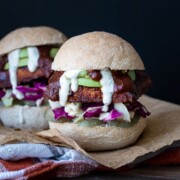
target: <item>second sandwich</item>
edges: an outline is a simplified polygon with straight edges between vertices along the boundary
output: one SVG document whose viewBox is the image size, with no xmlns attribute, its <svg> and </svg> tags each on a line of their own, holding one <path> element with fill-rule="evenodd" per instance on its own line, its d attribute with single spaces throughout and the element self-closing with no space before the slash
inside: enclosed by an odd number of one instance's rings
<svg viewBox="0 0 180 180">
<path fill-rule="evenodd" d="M 62 44 L 66 41 L 65 35 L 61 32 L 53 28 L 44 26 L 38 27 L 26 27 L 17 29 L 11 32 L 4 37 L 0 42 L 0 110 L 0 119 L 1 123 L 5 126 L 16 128 L 41 129 L 48 129 L 48 124 L 44 117 L 45 110 L 47 109 L 46 102 L 44 101 L 43 94 L 46 88 L 47 81 L 52 72 L 51 68 L 51 64 L 57 51 Z"/>
</svg>

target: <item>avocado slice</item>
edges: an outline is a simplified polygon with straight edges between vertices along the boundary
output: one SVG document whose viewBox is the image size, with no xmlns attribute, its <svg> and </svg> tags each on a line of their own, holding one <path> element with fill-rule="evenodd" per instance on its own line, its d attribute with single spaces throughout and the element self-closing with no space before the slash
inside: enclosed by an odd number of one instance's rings
<svg viewBox="0 0 180 180">
<path fill-rule="evenodd" d="M 28 65 L 28 58 L 24 58 L 19 60 L 19 64 L 18 67 L 23 67 Z M 5 70 L 8 70 L 9 68 L 9 63 L 6 63 L 4 67 Z"/>
<path fill-rule="evenodd" d="M 101 87 L 101 85 L 99 81 L 95 81 L 91 79 L 85 78 L 78 78 L 78 85 L 89 87 Z"/>
<path fill-rule="evenodd" d="M 50 57 L 53 58 L 55 57 L 59 49 L 60 48 L 52 48 L 50 51 Z"/>
<path fill-rule="evenodd" d="M 83 70 L 79 73 L 78 78 L 90 78 L 90 77 L 87 71 L 85 70 Z"/>
<path fill-rule="evenodd" d="M 28 52 L 27 48 L 23 48 L 19 50 L 21 51 L 20 52 L 19 57 L 21 59 L 29 57 L 28 56 Z"/>
<path fill-rule="evenodd" d="M 19 59 L 19 63 L 18 67 L 21 67 L 29 65 L 28 64 L 28 52 L 27 48 L 24 48 L 20 49 Z M 4 67 L 5 70 L 8 70 L 9 68 L 9 63 L 6 63 Z"/>
<path fill-rule="evenodd" d="M 136 75 L 134 70 L 130 70 L 129 69 L 128 74 L 132 80 L 133 82 L 136 78 Z"/>
</svg>

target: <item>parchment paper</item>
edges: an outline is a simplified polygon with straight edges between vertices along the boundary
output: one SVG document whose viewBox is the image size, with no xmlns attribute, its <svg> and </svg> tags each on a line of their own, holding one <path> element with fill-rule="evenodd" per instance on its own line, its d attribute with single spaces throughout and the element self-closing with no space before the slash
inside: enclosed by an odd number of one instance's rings
<svg viewBox="0 0 180 180">
<path fill-rule="evenodd" d="M 61 135 L 57 130 L 53 129 L 45 131 L 39 132 L 16 130 L 11 129 L 2 127 L 0 127 L 0 144 L 15 143 L 24 141 L 34 143 L 43 143 L 62 146 L 71 147 L 81 152 L 87 156 L 108 167 L 114 168 L 115 169 L 124 165 L 128 164 L 132 162 L 137 158 L 151 152 L 155 152 L 160 149 L 166 146 L 170 145 L 175 141 L 180 140 L 180 106 L 171 103 L 148 97 L 149 96 L 143 96 L 140 101 L 144 104 L 151 113 L 151 116 L 147 120 L 147 127 L 142 135 L 135 144 L 132 145 L 123 149 L 111 151 L 101 152 L 87 152 L 82 149 L 77 143 L 70 139 Z"/>
<path fill-rule="evenodd" d="M 49 130 L 45 132 L 37 133 L 41 136 L 49 139 L 53 141 L 55 140 L 54 137 L 56 137 L 56 141 L 58 138 L 58 142 L 63 142 L 73 146 L 72 147 L 80 151 L 89 157 L 104 165 L 115 169 L 122 166 L 134 161 L 136 158 L 144 155 L 151 152 L 154 152 L 165 146 L 170 145 L 175 141 L 180 140 L 180 106 L 146 96 L 143 96 L 140 101 L 144 104 L 151 113 L 151 116 L 147 120 L 147 127 L 142 135 L 135 144 L 130 146 L 123 149 L 111 151 L 101 152 L 86 152 L 82 149 L 72 140 L 68 138 L 63 137 L 57 130 Z"/>
<path fill-rule="evenodd" d="M 0 126 L 0 145 L 8 144 L 21 143 L 25 142 L 34 143 L 41 143 L 54 145 L 58 145 L 66 147 L 71 147 L 69 146 L 68 146 L 63 143 L 56 143 L 47 139 L 44 138 L 37 135 L 37 131 L 28 130 L 24 130 L 8 128 L 3 126 Z"/>
</svg>

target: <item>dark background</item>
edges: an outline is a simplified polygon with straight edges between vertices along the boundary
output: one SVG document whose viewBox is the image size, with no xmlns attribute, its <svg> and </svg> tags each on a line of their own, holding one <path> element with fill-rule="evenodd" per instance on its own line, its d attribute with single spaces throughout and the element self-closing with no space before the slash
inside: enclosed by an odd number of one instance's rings
<svg viewBox="0 0 180 180">
<path fill-rule="evenodd" d="M 28 0 L 0 0 L 0 39 L 9 32 L 19 27 L 26 26 L 34 26 L 45 25 L 54 27 L 62 31 L 69 37 L 90 31 L 101 30 L 117 34 L 131 43 L 139 53 L 144 62 L 147 71 L 151 76 L 153 81 L 153 85 L 148 94 L 154 97 L 166 100 L 180 104 L 180 42 L 180 1 L 176 0 L 123 0 L 125 1 L 117 0 Z"/>
</svg>

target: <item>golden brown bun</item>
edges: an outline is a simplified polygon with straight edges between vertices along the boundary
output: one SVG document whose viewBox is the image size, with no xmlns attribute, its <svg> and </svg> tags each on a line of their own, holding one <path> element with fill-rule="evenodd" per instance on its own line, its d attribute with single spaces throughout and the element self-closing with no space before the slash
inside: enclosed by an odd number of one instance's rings
<svg viewBox="0 0 180 180">
<path fill-rule="evenodd" d="M 54 44 L 58 44 L 60 45 L 64 43 L 67 39 L 65 35 L 61 32 L 53 28 L 44 26 L 40 26 L 38 27 L 25 27 L 17 29 L 11 32 L 1 39 L 0 44 L 0 55 L 6 54 L 7 53 L 11 51 L 16 49 L 21 48 L 28 46 L 48 45 Z"/>
<path fill-rule="evenodd" d="M 76 36 L 71 38 L 63 44 L 61 48 L 57 54 L 54 61 L 52 65 L 52 70 L 62 71 L 80 69 L 86 69 L 84 70 L 93 69 L 101 69 L 108 68 L 114 70 L 131 70 L 136 69 L 143 70 L 144 66 L 142 61 L 140 57 L 136 51 L 132 46 L 132 45 L 116 35 L 105 32 L 92 32 Z"/>
<path fill-rule="evenodd" d="M 0 109 L 0 123 L 5 126 L 8 127 L 12 128 L 25 129 L 41 130 L 50 128 L 49 127 L 48 122 L 45 118 L 45 114 L 47 110 L 49 107 L 46 106 L 42 107 L 33 107 L 25 106 L 15 105 L 11 107 L 7 107 L 1 106 Z"/>
<path fill-rule="evenodd" d="M 97 151 L 110 150 L 119 149 L 127 146 L 135 142 L 143 131 L 146 126 L 146 122 L 144 119 L 140 119 L 134 126 L 128 128 L 114 127 L 100 127 L 102 126 L 86 127 L 78 126 L 77 124 L 69 123 L 61 123 L 49 122 L 50 129 L 57 129 L 63 135 L 68 137 L 74 140 L 83 148 L 88 151 Z"/>
</svg>

